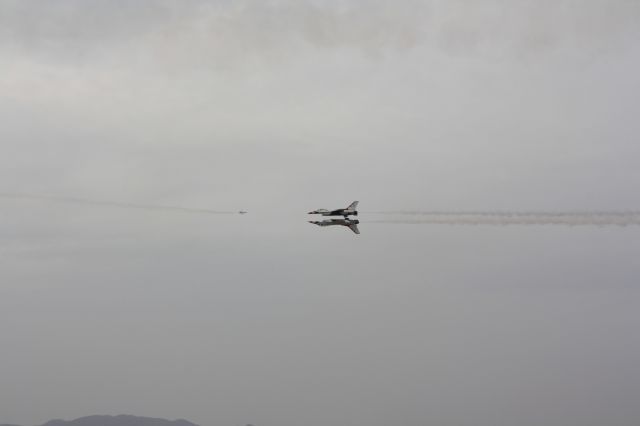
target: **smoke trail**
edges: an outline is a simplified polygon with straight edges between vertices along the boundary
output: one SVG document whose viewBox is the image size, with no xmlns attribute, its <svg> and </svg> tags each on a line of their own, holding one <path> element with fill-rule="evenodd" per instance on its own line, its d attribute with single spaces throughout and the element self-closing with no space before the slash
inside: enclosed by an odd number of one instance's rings
<svg viewBox="0 0 640 426">
<path fill-rule="evenodd" d="M 70 197 L 46 195 L 27 194 L 15 193 L 0 193 L 0 198 L 11 199 L 48 201 L 62 203 L 68 203 L 88 205 L 99 206 L 105 206 L 123 208 L 162 211 L 170 211 L 187 213 L 206 214 L 233 214 L 238 213 L 233 211 L 222 211 L 206 209 L 174 206 L 152 205 L 132 203 L 94 200 L 74 197 Z"/>
<path fill-rule="evenodd" d="M 492 225 L 496 226 L 513 225 L 553 225 L 576 226 L 625 226 L 640 225 L 640 211 L 581 211 L 547 212 L 541 211 L 537 212 L 525 211 L 502 212 L 492 211 L 467 211 L 463 212 L 447 211 L 398 211 L 396 212 L 370 212 L 374 214 L 392 216 L 399 216 L 394 218 L 370 221 L 374 223 L 420 224 L 472 225 Z"/>
</svg>

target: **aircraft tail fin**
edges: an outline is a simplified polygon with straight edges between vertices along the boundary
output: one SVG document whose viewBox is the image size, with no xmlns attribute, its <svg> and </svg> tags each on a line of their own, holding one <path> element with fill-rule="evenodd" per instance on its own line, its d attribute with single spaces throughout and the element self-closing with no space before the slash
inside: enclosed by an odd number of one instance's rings
<svg viewBox="0 0 640 426">
<path fill-rule="evenodd" d="M 347 208 L 347 210 L 354 211 L 356 210 L 359 203 L 358 201 L 354 201 L 354 202 L 350 204 Z"/>
</svg>

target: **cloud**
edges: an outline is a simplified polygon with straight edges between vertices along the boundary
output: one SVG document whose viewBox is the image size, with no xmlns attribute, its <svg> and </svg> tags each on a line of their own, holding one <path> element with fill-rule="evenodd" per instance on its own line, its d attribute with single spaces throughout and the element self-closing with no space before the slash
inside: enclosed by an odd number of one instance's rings
<svg viewBox="0 0 640 426">
<path fill-rule="evenodd" d="M 383 1 L 317 3 L 305 1 L 248 1 L 226 2 L 182 1 L 142 1 L 138 2 L 108 1 L 84 2 L 77 0 L 65 0 L 58 2 L 29 3 L 21 2 L 4 2 L 0 22 L 4 44 L 52 59 L 54 55 L 64 59 L 80 61 L 87 56 L 98 56 L 114 48 L 134 49 L 142 45 L 160 61 L 200 57 L 204 61 L 211 59 L 223 60 L 232 57 L 288 49 L 299 43 L 326 48 L 349 46 L 369 50 L 411 46 L 421 38 L 426 8 L 426 3 L 414 0 L 408 1 L 399 6 Z"/>
<path fill-rule="evenodd" d="M 371 54 L 426 45 L 452 52 L 507 52 L 514 53 L 546 50 L 565 45 L 589 49 L 607 48 L 633 39 L 640 16 L 640 3 L 626 0 L 560 0 L 556 1 L 522 0 L 516 1 L 494 0 L 477 1 L 457 0 L 407 0 L 398 2 L 345 0 L 325 2 L 307 1 L 259 1 L 255 0 L 210 2 L 194 0 L 99 1 L 62 0 L 55 2 L 4 1 L 1 6 L 0 23 L 2 44 L 51 61 L 68 61 L 79 63 L 125 50 L 130 56 L 130 66 L 145 59 L 164 66 L 180 65 L 218 67 L 257 56 L 266 58 L 295 56 L 304 46 L 320 49 L 351 48 Z"/>
<path fill-rule="evenodd" d="M 634 39 L 632 34 L 637 34 L 637 22 L 640 17 L 640 3 L 634 1 L 618 0 L 611 1 L 599 0 L 561 0 L 555 1 L 541 0 L 492 0 L 478 1 L 454 0 L 446 2 L 437 1 L 439 14 L 434 21 L 436 37 L 440 46 L 448 50 L 468 53 L 473 51 L 504 52 L 512 54 L 538 52 L 564 47 L 570 47 L 588 51 L 612 48 Z"/>
</svg>

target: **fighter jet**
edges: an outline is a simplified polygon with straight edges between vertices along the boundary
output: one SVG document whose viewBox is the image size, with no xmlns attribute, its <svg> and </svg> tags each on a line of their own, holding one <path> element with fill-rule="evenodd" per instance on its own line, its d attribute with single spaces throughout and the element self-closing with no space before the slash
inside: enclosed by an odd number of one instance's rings
<svg viewBox="0 0 640 426">
<path fill-rule="evenodd" d="M 344 216 L 345 219 L 348 219 L 348 216 L 353 215 L 357 217 L 358 213 L 356 209 L 358 205 L 359 201 L 355 201 L 350 204 L 347 208 L 334 210 L 320 209 L 315 210 L 308 213 L 309 214 L 319 214 L 323 216 Z"/>
<path fill-rule="evenodd" d="M 359 220 L 355 219 L 327 219 L 320 221 L 309 221 L 309 223 L 315 224 L 322 227 L 338 225 L 345 226 L 352 230 L 356 234 L 361 234 L 357 226 L 359 224 Z"/>
</svg>

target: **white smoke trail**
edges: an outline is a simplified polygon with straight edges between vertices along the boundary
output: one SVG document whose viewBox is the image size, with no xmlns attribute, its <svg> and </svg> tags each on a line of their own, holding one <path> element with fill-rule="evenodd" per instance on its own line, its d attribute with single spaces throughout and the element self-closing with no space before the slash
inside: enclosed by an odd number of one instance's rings
<svg viewBox="0 0 640 426">
<path fill-rule="evenodd" d="M 66 203 L 123 208 L 162 211 L 170 211 L 187 213 L 206 214 L 233 214 L 238 213 L 233 211 L 221 211 L 208 209 L 194 208 L 175 206 L 153 205 L 142 204 L 122 202 L 106 201 L 95 200 L 75 197 L 71 197 L 48 195 L 13 193 L 0 193 L 0 198 L 10 199 L 48 201 L 60 203 Z"/>
<path fill-rule="evenodd" d="M 387 216 L 398 216 L 393 218 L 368 221 L 376 223 L 415 224 L 477 225 L 491 225 L 495 226 L 516 225 L 553 225 L 576 226 L 625 226 L 640 225 L 640 211 L 556 211 L 552 212 L 538 211 L 518 211 L 508 212 L 486 211 L 398 211 L 396 212 L 373 212 L 369 213 Z"/>
</svg>

